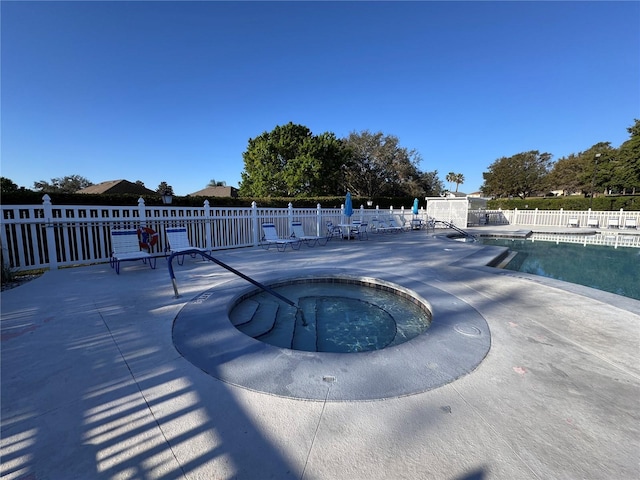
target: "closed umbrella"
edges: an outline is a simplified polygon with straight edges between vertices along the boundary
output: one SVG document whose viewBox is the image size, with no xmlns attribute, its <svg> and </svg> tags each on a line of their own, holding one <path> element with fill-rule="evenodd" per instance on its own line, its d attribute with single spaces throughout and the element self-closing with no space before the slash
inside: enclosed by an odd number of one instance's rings
<svg viewBox="0 0 640 480">
<path fill-rule="evenodd" d="M 418 215 L 419 211 L 418 206 L 418 200 L 419 199 L 415 198 L 413 204 L 412 211 L 414 215 Z"/>
<path fill-rule="evenodd" d="M 344 215 L 349 218 L 349 224 L 350 222 L 350 218 L 353 214 L 353 212 L 352 201 L 350 192 L 347 192 L 345 200 Z"/>
</svg>

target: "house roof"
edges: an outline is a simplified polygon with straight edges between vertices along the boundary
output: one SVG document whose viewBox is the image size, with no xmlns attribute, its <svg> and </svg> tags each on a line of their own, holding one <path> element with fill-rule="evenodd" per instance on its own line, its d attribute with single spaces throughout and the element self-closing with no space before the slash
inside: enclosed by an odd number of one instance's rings
<svg viewBox="0 0 640 480">
<path fill-rule="evenodd" d="M 78 191 L 77 193 L 90 194 L 156 194 L 156 192 L 147 188 L 142 185 L 130 182 L 126 180 L 121 179 L 119 180 L 115 180 L 105 181 L 85 188 Z"/>
<path fill-rule="evenodd" d="M 191 193 L 190 196 L 221 197 L 232 197 L 236 198 L 238 190 L 234 187 L 228 186 L 210 186 L 196 192 Z"/>
</svg>

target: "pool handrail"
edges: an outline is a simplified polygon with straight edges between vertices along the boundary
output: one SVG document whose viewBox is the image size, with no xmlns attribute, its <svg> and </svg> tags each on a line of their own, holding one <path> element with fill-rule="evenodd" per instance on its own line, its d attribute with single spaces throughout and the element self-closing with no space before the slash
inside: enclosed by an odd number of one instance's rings
<svg viewBox="0 0 640 480">
<path fill-rule="evenodd" d="M 174 258 L 179 255 L 185 255 L 198 254 L 217 264 L 225 269 L 249 282 L 293 307 L 296 308 L 296 317 L 299 313 L 303 325 L 307 324 L 302 310 L 297 304 L 259 282 L 217 259 L 211 255 L 194 248 L 190 250 L 182 250 L 178 252 L 174 252 L 167 258 L 167 263 L 176 299 L 180 297 L 173 267 L 172 262 Z"/>
<path fill-rule="evenodd" d="M 440 223 L 454 230 L 468 238 L 475 240 L 477 240 L 477 236 L 466 231 L 449 222 L 441 220 L 434 220 L 434 223 Z"/>
</svg>

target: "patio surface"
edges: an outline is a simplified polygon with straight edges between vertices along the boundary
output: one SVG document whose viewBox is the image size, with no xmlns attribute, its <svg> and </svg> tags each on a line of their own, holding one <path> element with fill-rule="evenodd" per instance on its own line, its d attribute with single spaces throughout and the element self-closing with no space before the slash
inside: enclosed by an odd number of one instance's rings
<svg viewBox="0 0 640 480">
<path fill-rule="evenodd" d="M 165 260 L 158 259 L 156 271 L 139 262 L 124 262 L 119 276 L 107 264 L 58 270 L 1 294 L 1 478 L 37 480 L 49 479 L 367 479 L 640 479 L 640 301 L 554 280 L 482 266 L 502 249 L 448 240 L 420 230 L 399 234 L 371 235 L 368 241 L 330 241 L 327 246 L 280 252 L 255 248 L 213 252 L 219 259 L 249 276 L 264 278 L 336 268 L 427 288 L 452 300 L 449 308 L 470 308 L 485 320 L 490 332 L 490 348 L 484 360 L 473 370 L 453 382 L 417 393 L 367 401 L 333 400 L 330 390 L 350 377 L 349 362 L 335 366 L 335 384 L 327 383 L 324 400 L 303 400 L 242 387 L 208 374 L 182 357 L 172 343 L 172 326 L 181 309 L 204 292 L 236 282 L 237 278 L 215 264 L 187 258 L 183 266 L 174 265 L 181 296 L 175 299 Z M 442 367 L 434 360 L 423 370 L 407 369 L 406 374 L 423 381 L 440 374 Z M 374 366 L 360 375 L 368 382 L 385 383 Z M 269 382 L 286 387 L 287 375 L 274 376 Z M 512 227 L 481 227 L 482 232 L 516 230 Z"/>
</svg>

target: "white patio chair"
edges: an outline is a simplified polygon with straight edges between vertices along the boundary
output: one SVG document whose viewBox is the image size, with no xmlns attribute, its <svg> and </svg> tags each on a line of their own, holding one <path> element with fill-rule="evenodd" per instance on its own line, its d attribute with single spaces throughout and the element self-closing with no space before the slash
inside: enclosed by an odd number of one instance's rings
<svg viewBox="0 0 640 480">
<path fill-rule="evenodd" d="M 325 245 L 328 240 L 328 238 L 324 236 L 306 235 L 303 229 L 301 222 L 292 222 L 291 226 L 292 228 L 292 238 L 297 239 L 306 244 L 307 246 L 312 247 L 316 245 L 316 244 Z M 321 242 L 324 240 L 324 243 Z"/>
<path fill-rule="evenodd" d="M 291 246 L 291 248 L 296 250 L 300 248 L 301 242 L 300 240 L 292 238 L 282 238 L 278 236 L 275 225 L 271 223 L 262 223 L 263 236 L 260 242 L 260 245 L 267 250 L 273 245 L 275 245 L 278 251 L 284 252 L 287 246 Z"/>
<path fill-rule="evenodd" d="M 350 230 L 350 234 L 356 237 L 360 240 L 368 240 L 368 222 L 356 222 Z"/>
<path fill-rule="evenodd" d="M 119 275 L 120 269 L 120 261 L 126 261 L 141 260 L 146 264 L 148 259 L 151 268 L 155 270 L 156 262 L 156 258 L 149 253 L 141 250 L 140 240 L 138 236 L 138 229 L 115 229 L 110 231 L 111 246 L 110 265 Z"/>
<path fill-rule="evenodd" d="M 327 241 L 331 240 L 333 238 L 338 238 L 342 239 L 342 229 L 338 225 L 334 225 L 332 221 L 327 221 L 326 226 L 327 224 Z"/>
<path fill-rule="evenodd" d="M 165 231 L 167 242 L 167 246 L 165 252 L 169 252 L 170 254 L 177 253 L 178 264 L 182 265 L 184 261 L 184 255 L 180 252 L 192 251 L 188 254 L 193 258 L 198 254 L 211 253 L 210 249 L 203 248 L 192 246 L 189 240 L 186 227 L 176 227 L 172 228 L 166 228 Z M 197 250 L 199 252 L 193 252 L 193 250 Z M 206 257 L 202 256 L 204 260 Z"/>
</svg>

